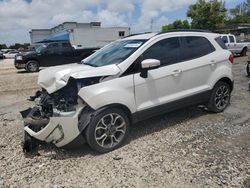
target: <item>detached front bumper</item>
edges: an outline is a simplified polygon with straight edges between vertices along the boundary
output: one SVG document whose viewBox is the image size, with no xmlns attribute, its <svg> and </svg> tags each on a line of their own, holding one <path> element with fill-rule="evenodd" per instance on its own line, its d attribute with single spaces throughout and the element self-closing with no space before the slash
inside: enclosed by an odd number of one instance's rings
<svg viewBox="0 0 250 188">
<path fill-rule="evenodd" d="M 56 117 L 50 117 L 48 124 L 46 125 L 38 131 L 35 131 L 34 127 L 38 125 L 36 125 L 29 123 L 25 123 L 24 130 L 24 132 L 28 133 L 28 135 L 40 141 L 44 141 L 48 143 L 52 143 L 56 145 L 58 147 L 62 147 L 67 145 L 74 141 L 81 133 L 79 129 L 78 128 L 78 119 L 79 115 L 85 106 L 86 105 L 82 105 L 78 107 L 75 111 L 69 112 L 62 112 L 58 113 Z"/>
</svg>

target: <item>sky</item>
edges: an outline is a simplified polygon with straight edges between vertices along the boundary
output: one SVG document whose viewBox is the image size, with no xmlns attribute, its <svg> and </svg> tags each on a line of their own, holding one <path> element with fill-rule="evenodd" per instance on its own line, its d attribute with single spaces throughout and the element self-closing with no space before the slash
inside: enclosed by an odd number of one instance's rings
<svg viewBox="0 0 250 188">
<path fill-rule="evenodd" d="M 147 32 L 151 30 L 151 23 L 152 21 L 153 31 L 159 31 L 162 25 L 165 25 L 170 23 L 177 19 L 186 19 L 186 13 L 189 5 L 194 4 L 197 0 L 0 0 L 0 44 L 6 43 L 8 45 L 18 43 L 30 42 L 29 33 L 30 29 L 44 29 L 51 28 L 61 23 L 68 21 L 83 22 L 100 21 L 103 27 L 116 26 L 126 26 L 131 27 L 131 32 L 135 33 L 138 32 Z M 227 9 L 231 8 L 245 0 L 225 0 Z"/>
</svg>

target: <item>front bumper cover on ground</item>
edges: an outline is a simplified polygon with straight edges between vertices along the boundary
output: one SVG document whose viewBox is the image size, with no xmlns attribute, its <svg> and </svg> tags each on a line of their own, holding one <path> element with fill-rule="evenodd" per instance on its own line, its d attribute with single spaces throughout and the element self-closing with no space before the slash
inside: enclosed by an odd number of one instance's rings
<svg viewBox="0 0 250 188">
<path fill-rule="evenodd" d="M 82 110 L 85 106 L 81 104 L 74 112 L 60 113 L 60 116 L 56 117 L 50 117 L 48 124 L 43 128 L 37 132 L 32 129 L 30 124 L 25 123 L 24 130 L 24 132 L 28 134 L 30 136 L 40 141 L 44 141 L 48 143 L 52 143 L 56 145 L 58 147 L 62 147 L 67 145 L 75 140 L 81 133 L 78 128 L 78 117 Z M 29 110 L 21 112 L 21 113 L 24 118 L 26 118 L 25 115 L 27 116 Z"/>
</svg>

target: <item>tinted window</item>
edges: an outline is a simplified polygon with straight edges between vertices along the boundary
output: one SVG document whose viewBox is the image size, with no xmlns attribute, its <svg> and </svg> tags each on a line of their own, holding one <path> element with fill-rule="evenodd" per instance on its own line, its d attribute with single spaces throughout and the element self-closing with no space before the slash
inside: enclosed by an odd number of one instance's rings
<svg viewBox="0 0 250 188">
<path fill-rule="evenodd" d="M 227 49 L 226 45 L 225 44 L 222 40 L 221 37 L 219 37 L 215 39 L 216 41 L 222 49 Z"/>
<path fill-rule="evenodd" d="M 62 43 L 62 47 L 65 48 L 71 48 L 71 45 L 68 43 Z"/>
<path fill-rule="evenodd" d="M 59 44 L 57 43 L 52 43 L 47 46 L 48 52 L 49 53 L 55 53 L 59 51 Z"/>
<path fill-rule="evenodd" d="M 224 43 L 228 43 L 228 39 L 227 36 L 223 36 L 222 39 L 222 40 Z"/>
<path fill-rule="evenodd" d="M 142 58 L 142 60 L 149 59 L 156 59 L 161 61 L 161 65 L 167 65 L 171 64 L 176 63 L 179 61 L 180 51 L 180 42 L 178 37 L 172 37 L 174 38 L 170 38 L 162 40 L 158 42 L 153 45 L 147 50 L 143 53 Z"/>
<path fill-rule="evenodd" d="M 184 61 L 187 60 L 189 60 L 201 57 L 211 53 L 214 51 L 215 51 L 215 49 L 209 41 L 205 37 L 189 36 L 191 37 L 187 36 L 189 37 L 182 37 L 182 42 L 184 46 L 183 53 L 182 57 Z"/>
<path fill-rule="evenodd" d="M 234 43 L 235 41 L 233 36 L 229 36 L 230 43 Z"/>
<path fill-rule="evenodd" d="M 57 43 L 51 43 L 53 44 L 49 44 L 47 48 L 49 49 L 52 48 L 59 48 L 59 44 Z"/>
</svg>

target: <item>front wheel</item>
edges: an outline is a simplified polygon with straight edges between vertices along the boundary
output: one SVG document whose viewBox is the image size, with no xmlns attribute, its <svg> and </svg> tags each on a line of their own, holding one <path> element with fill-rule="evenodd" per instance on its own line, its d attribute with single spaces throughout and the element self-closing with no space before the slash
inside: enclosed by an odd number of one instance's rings
<svg viewBox="0 0 250 188">
<path fill-rule="evenodd" d="M 38 62 L 34 60 L 31 60 L 27 62 L 25 68 L 27 72 L 35 72 L 39 71 L 39 63 Z"/>
<path fill-rule="evenodd" d="M 220 81 L 214 86 L 214 88 L 212 91 L 212 93 L 209 102 L 207 106 L 208 110 L 212 112 L 218 113 L 223 111 L 227 108 L 230 103 L 231 95 L 231 90 L 230 86 L 226 82 Z"/>
<path fill-rule="evenodd" d="M 97 114 L 93 117 L 85 131 L 85 135 L 87 142 L 91 148 L 95 151 L 99 153 L 104 153 L 109 152 L 121 146 L 125 141 L 128 135 L 130 122 L 127 116 L 123 111 L 118 108 L 108 108 L 103 110 L 102 110 Z"/>
</svg>

